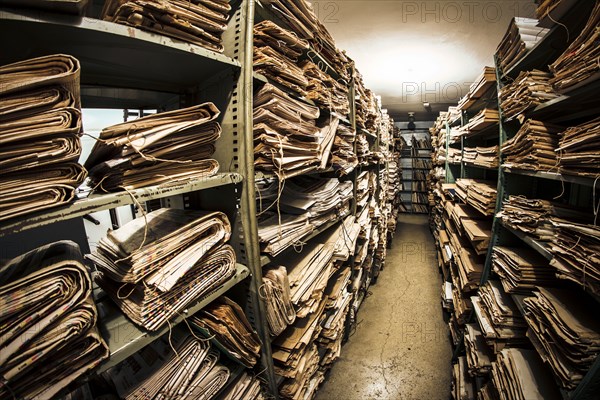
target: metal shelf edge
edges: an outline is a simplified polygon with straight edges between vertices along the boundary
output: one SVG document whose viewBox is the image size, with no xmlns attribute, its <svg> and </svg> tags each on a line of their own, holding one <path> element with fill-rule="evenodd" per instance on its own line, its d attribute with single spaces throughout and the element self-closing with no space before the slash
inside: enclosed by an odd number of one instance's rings
<svg viewBox="0 0 600 400">
<path fill-rule="evenodd" d="M 193 315 L 222 295 L 249 275 L 249 271 L 247 267 L 241 264 L 236 264 L 236 274 L 219 288 L 210 293 L 205 295 L 184 311 L 185 316 L 182 315 L 173 320 L 158 331 L 145 331 L 140 328 L 131 322 L 124 314 L 120 313 L 113 319 L 109 320 L 104 323 L 100 320 L 98 324 L 104 337 L 107 337 L 106 332 L 110 333 L 107 343 L 110 349 L 110 358 L 102 364 L 96 371 L 96 373 L 101 373 L 118 364 L 130 356 L 166 333 L 189 316 Z"/>
<path fill-rule="evenodd" d="M 241 67 L 240 62 L 217 52 L 189 43 L 158 34 L 144 31 L 130 26 L 115 23 L 94 18 L 59 14 L 37 10 L 17 9 L 0 10 L 0 19 L 39 23 L 45 23 L 70 27 L 74 27 L 86 30 L 101 32 L 118 36 L 135 39 L 160 45 L 189 53 L 195 56 L 200 56 L 237 67 Z"/>
<path fill-rule="evenodd" d="M 243 177 L 236 173 L 221 173 L 202 180 L 198 180 L 183 184 L 164 186 L 155 186 L 137 189 L 130 191 L 96 195 L 81 199 L 67 205 L 21 218 L 16 218 L 5 223 L 0 227 L 0 237 L 61 221 L 83 216 L 95 212 L 132 204 L 166 197 L 199 190 L 241 182 Z"/>
<path fill-rule="evenodd" d="M 545 258 L 549 261 L 553 259 L 553 255 L 549 252 L 548 248 L 536 240 L 519 231 L 516 230 L 508 226 L 501 221 L 499 221 L 502 227 L 503 227 L 507 230 L 512 233 L 533 249 L 535 250 Z"/>
<path fill-rule="evenodd" d="M 521 175 L 526 176 L 530 176 L 540 178 L 552 180 L 563 181 L 576 184 L 588 186 L 594 186 L 596 179 L 597 178 L 581 176 L 564 174 L 551 172 L 528 170 L 512 168 L 503 166 L 502 168 L 504 172 L 511 174 Z"/>
</svg>

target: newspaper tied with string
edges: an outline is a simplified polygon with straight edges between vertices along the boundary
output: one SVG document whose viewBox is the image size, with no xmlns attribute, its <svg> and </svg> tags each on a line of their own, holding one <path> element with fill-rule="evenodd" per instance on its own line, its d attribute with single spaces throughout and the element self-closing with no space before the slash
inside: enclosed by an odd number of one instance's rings
<svg viewBox="0 0 600 400">
<path fill-rule="evenodd" d="M 311 45 L 311 49 L 307 55 L 315 60 L 318 58 L 322 58 L 340 78 L 346 81 L 349 80 L 349 61 L 345 54 L 337 48 L 333 38 L 323 23 L 319 20 L 311 3 L 305 0 L 296 1 L 292 0 L 265 0 L 261 2 L 279 18 L 286 22 L 295 35 L 297 37 L 307 41 Z"/>
<path fill-rule="evenodd" d="M 184 399 L 199 399 L 208 400 L 217 398 L 218 394 L 227 383 L 231 375 L 231 370 L 224 364 L 220 352 L 211 346 L 210 341 L 197 337 L 181 327 L 175 327 L 172 331 L 164 335 L 127 359 L 102 374 L 108 382 L 112 382 L 120 398 L 125 400 L 144 399 L 163 399 L 167 400 Z"/>
<path fill-rule="evenodd" d="M 285 378 L 279 388 L 281 398 L 287 399 L 302 398 L 309 386 L 309 381 L 318 373 L 320 357 L 315 342 L 322 329 L 321 324 L 326 301 L 323 299 L 315 312 L 302 319 L 298 319 L 273 341 L 272 345 L 275 373 Z"/>
<path fill-rule="evenodd" d="M 557 168 L 557 159 L 556 148 L 558 147 L 559 135 L 563 128 L 557 125 L 532 119 L 528 119 L 521 126 L 515 136 L 508 140 L 502 145 L 503 167 L 531 170 L 550 171 Z"/>
<path fill-rule="evenodd" d="M 354 144 L 356 137 L 356 131 L 347 125 L 339 123 L 337 130 L 331 152 L 331 164 L 333 169 L 337 171 L 339 176 L 344 176 L 350 174 L 358 165 L 358 158 L 354 150 Z"/>
<path fill-rule="evenodd" d="M 216 120 L 220 113 L 213 103 L 206 103 L 196 106 L 152 115 L 104 128 L 85 163 L 85 167 L 89 170 L 91 188 L 109 192 L 134 189 L 153 185 L 172 184 L 210 177 L 217 173 L 220 164 L 215 160 L 210 158 L 215 150 L 215 142 L 221 135 L 221 126 Z"/>
<path fill-rule="evenodd" d="M 301 239 L 317 228 L 328 223 L 344 217 L 349 214 L 350 199 L 352 198 L 353 185 L 351 181 L 341 182 L 336 178 L 323 178 L 308 176 L 301 176 L 285 180 L 279 187 L 273 188 L 279 190 L 278 194 L 272 205 L 266 207 L 269 211 L 264 211 L 258 216 L 259 220 L 258 233 L 262 251 L 271 255 L 275 256 L 294 244 L 302 244 Z"/>
<path fill-rule="evenodd" d="M 254 71 L 263 75 L 272 81 L 290 90 L 299 96 L 306 97 L 309 82 L 303 71 L 297 64 L 299 58 L 302 54 L 309 46 L 306 41 L 298 38 L 296 34 L 280 27 L 271 21 L 266 20 L 259 23 L 254 26 L 254 36 L 253 65 Z"/>
<path fill-rule="evenodd" d="M 236 303 L 227 297 L 222 296 L 204 308 L 189 319 L 192 326 L 201 333 L 204 337 L 209 338 L 212 344 L 228 357 L 239 362 L 247 368 L 251 368 L 255 366 L 260 356 L 261 343 L 257 334 L 252 328 L 248 320 L 241 307 Z"/>
<path fill-rule="evenodd" d="M 559 143 L 556 149 L 559 169 L 561 173 L 565 174 L 585 176 L 593 178 L 596 180 L 594 187 L 597 187 L 597 182 L 600 178 L 600 142 L 598 139 L 600 136 L 600 117 L 573 127 L 569 127 L 565 131 L 561 133 Z"/>
<path fill-rule="evenodd" d="M 552 239 L 551 252 L 554 256 L 550 264 L 557 269 L 557 277 L 570 280 L 578 284 L 583 288 L 595 294 L 600 296 L 600 228 L 597 224 L 597 214 L 593 217 L 588 212 L 586 220 L 580 220 L 576 222 L 558 217 L 550 217 L 555 234 Z M 597 202 L 593 207 L 598 207 Z M 595 201 L 599 201 L 596 196 Z M 589 221 L 594 223 L 586 223 Z"/>
<path fill-rule="evenodd" d="M 344 117 L 348 116 L 350 110 L 348 85 L 339 83 L 326 73 L 316 64 L 309 60 L 302 60 L 299 65 L 308 80 L 307 94 L 307 98 L 314 101 L 317 105 L 331 112 L 335 112 Z"/>
<path fill-rule="evenodd" d="M 292 324 L 296 319 L 296 312 L 291 300 L 291 296 L 290 285 L 287 270 L 284 266 L 280 266 L 267 269 L 262 278 L 261 295 L 265 301 L 268 325 L 271 336 L 275 337 L 282 333 L 288 325 Z"/>
<path fill-rule="evenodd" d="M 197 299 L 212 292 L 234 276 L 236 271 L 234 250 L 227 243 L 231 234 L 231 226 L 225 214 L 218 212 L 170 209 L 160 209 L 137 218 L 114 231 L 110 231 L 100 241 L 97 248 L 89 257 L 97 266 L 100 273 L 95 279 L 111 298 L 134 323 L 152 331 L 157 330 L 180 313 Z"/>
<path fill-rule="evenodd" d="M 265 400 L 266 398 L 261 389 L 261 382 L 257 377 L 246 371 L 244 371 L 237 377 L 232 380 L 220 394 L 220 399 L 225 400 Z"/>
<path fill-rule="evenodd" d="M 82 127 L 80 105 L 80 62 L 71 56 L 59 54 L 41 57 L 18 62 L 0 67 L 0 171 L 0 221 L 65 204 L 75 199 L 76 188 L 85 180 L 88 172 L 77 162 L 81 152 L 81 141 Z"/>
<path fill-rule="evenodd" d="M 179 0 L 107 0 L 102 10 L 102 19 L 109 21 L 130 26 L 151 32 L 156 33 L 197 45 L 216 52 L 222 53 L 224 49 L 223 45 L 222 36 L 227 28 L 231 6 L 228 0 L 195 0 L 191 1 Z"/>
<path fill-rule="evenodd" d="M 534 69 L 530 71 L 522 71 L 513 82 L 500 89 L 499 94 L 499 102 L 503 113 L 503 117 L 508 121 L 515 119 L 521 120 L 524 119 L 524 113 L 547 101 L 554 99 L 560 95 L 554 91 L 550 82 L 551 74 L 546 72 Z"/>
<path fill-rule="evenodd" d="M 33 250 L 0 266 L 0 302 L 2 309 L 0 332 L 0 372 L 3 380 L 0 386 L 0 398 L 53 399 L 64 388 L 83 374 L 98 366 L 110 353 L 96 326 L 98 315 L 92 296 L 92 282 L 77 244 L 69 241 L 59 241 Z"/>
<path fill-rule="evenodd" d="M 323 354 L 320 361 L 320 370 L 325 373 L 341 355 L 341 348 L 345 330 L 347 316 L 353 296 L 352 292 L 348 290 L 351 276 L 351 268 L 347 265 L 344 269 L 339 269 L 333 273 L 324 292 L 324 297 L 327 301 L 324 313 L 325 318 L 322 324 L 323 328 L 317 340 L 317 345 L 319 352 Z"/>
<path fill-rule="evenodd" d="M 358 69 L 354 68 L 354 77 L 356 96 L 356 125 L 358 130 L 365 130 L 369 132 L 369 134 L 374 135 L 380 118 L 377 105 L 377 101 L 373 92 L 365 87 L 362 76 Z"/>
<path fill-rule="evenodd" d="M 600 56 L 600 47 L 598 44 L 600 37 L 600 3 L 596 2 L 594 7 L 584 28 L 578 36 L 569 46 L 549 67 L 553 75 L 549 82 L 559 92 L 564 93 L 582 86 L 583 85 L 589 85 L 600 78 L 600 63 L 598 59 Z"/>
<path fill-rule="evenodd" d="M 281 179 L 287 178 L 315 170 L 326 169 L 340 119 L 331 116 L 318 127 L 316 121 L 320 115 L 318 108 L 296 99 L 271 84 L 266 84 L 254 95 L 254 107 L 253 120 L 255 165 L 256 169 L 275 173 Z"/>
</svg>

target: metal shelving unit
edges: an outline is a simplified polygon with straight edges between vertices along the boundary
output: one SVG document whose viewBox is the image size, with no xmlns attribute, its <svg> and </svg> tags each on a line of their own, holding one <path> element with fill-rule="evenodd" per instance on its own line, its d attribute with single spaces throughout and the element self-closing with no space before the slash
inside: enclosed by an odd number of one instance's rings
<svg viewBox="0 0 600 400">
<path fill-rule="evenodd" d="M 426 179 L 416 179 L 416 173 L 423 174 L 425 170 L 430 172 L 431 168 L 421 167 L 416 165 L 417 162 L 424 162 L 421 160 L 431 160 L 431 147 L 413 147 L 411 143 L 408 147 L 400 150 L 401 159 L 399 164 L 403 172 L 402 181 L 407 182 L 411 182 L 410 186 L 404 185 L 400 193 L 406 197 L 401 197 L 402 201 L 405 205 L 410 205 L 409 213 L 423 213 L 423 211 L 417 211 L 415 206 L 428 206 L 428 201 L 414 201 L 413 197 L 416 193 L 417 196 L 426 194 L 427 190 L 418 189 L 417 182 L 421 182 L 422 186 L 426 184 Z M 430 140 L 428 129 L 418 129 L 414 130 L 401 131 L 401 134 L 407 143 L 418 136 L 419 139 Z M 410 198 L 405 196 L 409 194 Z M 404 174 L 410 174 L 407 176 Z"/>
<path fill-rule="evenodd" d="M 243 292 L 249 290 L 240 284 L 256 271 L 256 265 L 248 263 L 245 249 L 254 247 L 250 230 L 247 198 L 241 194 L 249 192 L 246 165 L 253 163 L 252 124 L 239 124 L 252 118 L 252 105 L 244 100 L 249 96 L 241 90 L 250 87 L 252 63 L 252 42 L 248 32 L 252 33 L 252 1 L 239 0 L 232 3 L 232 11 L 227 30 L 223 35 L 224 53 L 220 54 L 201 47 L 138 29 L 93 18 L 58 14 L 52 12 L 2 8 L 0 12 L 0 32 L 5 39 L 0 57 L 0 65 L 47 54 L 62 53 L 76 57 L 81 63 L 81 99 L 83 108 L 148 109 L 169 110 L 209 101 L 214 102 L 221 112 L 218 120 L 222 128 L 214 156 L 220 163 L 220 174 L 193 181 L 148 187 L 117 193 L 84 195 L 70 204 L 6 221 L 0 225 L 0 240 L 33 243 L 44 240 L 48 243 L 72 235 L 57 223 L 64 221 L 81 221 L 82 217 L 91 213 L 160 199 L 162 207 L 193 208 L 225 211 L 234 228 L 231 240 L 237 254 L 236 274 L 219 288 L 197 299 L 167 325 L 155 332 L 148 332 L 131 323 L 119 309 L 95 290 L 100 316 L 97 324 L 111 351 L 111 355 L 95 373 L 99 373 L 117 364 L 158 338 L 220 296 L 235 288 Z M 258 296 L 252 297 L 251 283 L 246 310 L 260 309 Z M 39 238 L 38 228 L 46 226 L 53 228 L 50 236 Z M 213 205 L 201 197 L 219 199 Z M 261 325 L 255 321 L 254 329 L 261 330 Z"/>
<path fill-rule="evenodd" d="M 503 157 L 500 153 L 500 165 L 497 170 L 497 197 L 495 215 L 502 209 L 503 202 L 510 194 L 524 194 L 529 197 L 538 197 L 538 182 L 549 181 L 558 181 L 574 185 L 594 186 L 594 179 L 585 177 L 564 175 L 559 173 L 513 169 L 501 167 Z M 578 88 L 569 95 L 564 95 L 545 103 L 526 113 L 526 117 L 568 125 L 569 122 L 575 123 L 581 119 L 597 114 L 600 105 L 597 96 L 592 97 L 591 93 L 597 93 L 598 83 Z M 482 283 L 492 274 L 492 249 L 497 246 L 513 243 L 515 237 L 523 244 L 533 249 L 549 261 L 554 259 L 548 245 L 533 238 L 502 223 L 500 219 L 494 216 L 492 227 L 492 235 L 485 262 L 482 278 Z M 521 71 L 548 64 L 543 59 L 560 55 L 568 44 L 562 44 L 563 50 L 557 50 L 554 46 L 558 31 L 565 31 L 561 25 L 555 25 L 551 32 L 532 49 L 524 58 L 505 74 L 497 68 L 497 85 L 498 91 Z M 576 390 L 572 392 L 562 392 L 564 399 L 572 400 L 593 398 L 594 387 L 600 385 L 600 363 L 597 359 Z M 499 106 L 500 120 L 499 124 L 498 143 L 500 148 L 517 130 L 511 125 L 505 123 L 502 110 Z M 577 33 L 577 25 L 581 23 L 581 18 L 575 14 L 570 14 L 572 35 Z M 522 301 L 524 296 L 511 296 L 521 312 L 525 312 Z M 591 6 L 593 2 L 583 5 L 584 2 L 577 2 L 580 6 Z M 521 182 L 524 178 L 532 180 Z"/>
</svg>

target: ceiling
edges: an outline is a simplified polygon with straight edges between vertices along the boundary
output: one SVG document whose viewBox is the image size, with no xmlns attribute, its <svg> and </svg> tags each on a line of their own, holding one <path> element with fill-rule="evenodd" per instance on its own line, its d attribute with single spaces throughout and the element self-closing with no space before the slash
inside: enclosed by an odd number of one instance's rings
<svg viewBox="0 0 600 400">
<path fill-rule="evenodd" d="M 468 90 L 470 84 L 482 71 L 484 66 L 493 64 L 493 55 L 513 16 L 532 17 L 536 14 L 534 0 L 458 1 L 341 0 L 331 1 L 318 0 L 312 2 L 316 13 L 334 37 L 339 48 L 345 50 L 355 62 L 364 79 L 366 86 L 382 97 L 383 106 L 396 121 L 407 121 L 409 112 L 415 112 L 416 121 L 434 120 L 441 111 L 456 103 Z M 431 106 L 429 113 L 423 106 L 423 102 L 429 102 Z"/>
</svg>

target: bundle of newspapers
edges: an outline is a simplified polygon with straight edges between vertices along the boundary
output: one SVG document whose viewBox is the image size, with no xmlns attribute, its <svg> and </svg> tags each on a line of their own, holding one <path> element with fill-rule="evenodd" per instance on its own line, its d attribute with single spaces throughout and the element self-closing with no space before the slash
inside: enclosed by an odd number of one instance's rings
<svg viewBox="0 0 600 400">
<path fill-rule="evenodd" d="M 234 250 L 227 243 L 231 233 L 230 223 L 224 213 L 164 208 L 137 218 L 118 229 L 111 231 L 100 241 L 96 250 L 90 256 L 100 271 L 97 282 L 132 321 L 149 330 L 156 330 L 178 315 L 196 299 L 215 290 L 232 277 L 236 271 Z"/>
<path fill-rule="evenodd" d="M 0 372 L 3 380 L 0 390 L 0 398 L 53 399 L 60 391 L 83 374 L 98 366 L 110 353 L 96 326 L 98 315 L 92 296 L 92 282 L 77 244 L 69 241 L 59 241 L 33 250 L 0 266 L 0 302 L 2 306 L 2 324 L 0 328 Z"/>
<path fill-rule="evenodd" d="M 104 128 L 85 163 L 85 167 L 90 171 L 90 182 L 93 188 L 109 192 L 133 189 L 147 186 L 173 183 L 206 178 L 216 174 L 219 168 L 219 163 L 211 157 L 215 150 L 215 143 L 221 133 L 221 126 L 216 120 L 221 112 L 211 103 L 206 103 L 196 106 L 152 115 Z"/>
<path fill-rule="evenodd" d="M 0 221 L 65 204 L 75 199 L 76 189 L 86 178 L 88 172 L 77 162 L 80 155 L 82 127 L 80 105 L 80 65 L 78 60 L 69 55 L 58 54 L 31 59 L 0 67 L 2 82 L 0 86 L 0 177 Z"/>
<path fill-rule="evenodd" d="M 222 35 L 227 28 L 231 6 L 228 0 L 196 0 L 192 1 L 176 0 L 109 0 L 104 3 L 101 17 L 105 20 L 126 25 L 147 31 L 160 34 L 197 45 L 216 52 L 223 52 L 223 46 Z"/>
</svg>

